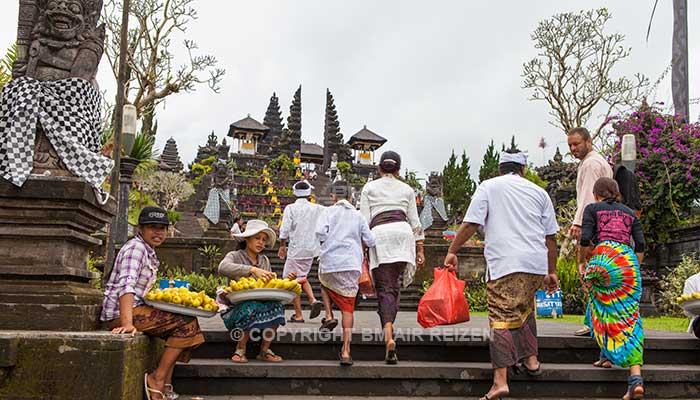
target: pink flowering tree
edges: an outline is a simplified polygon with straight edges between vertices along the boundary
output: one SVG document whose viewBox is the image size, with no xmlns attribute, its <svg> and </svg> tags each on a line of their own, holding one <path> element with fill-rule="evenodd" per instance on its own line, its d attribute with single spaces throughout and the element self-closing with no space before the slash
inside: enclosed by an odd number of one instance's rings
<svg viewBox="0 0 700 400">
<path fill-rule="evenodd" d="M 622 135 L 633 134 L 637 137 L 637 149 L 638 159 L 636 171 L 643 203 L 642 219 L 645 234 L 650 242 L 666 242 L 669 238 L 669 231 L 687 221 L 689 210 L 700 197 L 700 123 L 684 123 L 681 117 L 665 114 L 653 106 L 643 105 L 640 110 L 632 113 L 628 118 L 616 121 L 613 125 L 613 134 L 618 137 L 615 154 L 619 157 Z"/>
</svg>

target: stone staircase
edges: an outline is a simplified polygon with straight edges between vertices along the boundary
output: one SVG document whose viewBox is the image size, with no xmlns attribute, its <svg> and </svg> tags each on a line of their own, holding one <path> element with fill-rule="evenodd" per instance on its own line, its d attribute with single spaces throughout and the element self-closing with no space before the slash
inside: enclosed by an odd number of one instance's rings
<svg viewBox="0 0 700 400">
<path fill-rule="evenodd" d="M 173 382 L 180 393 L 205 397 L 230 395 L 243 396 L 290 396 L 295 399 L 310 396 L 355 396 L 359 397 L 402 396 L 421 398 L 437 396 L 478 396 L 487 392 L 492 380 L 488 341 L 468 329 L 463 331 L 457 326 L 397 337 L 400 362 L 393 367 L 381 361 L 384 349 L 381 338 L 363 330 L 354 334 L 352 352 L 355 363 L 351 368 L 338 366 L 337 355 L 341 344 L 339 328 L 328 337 L 302 329 L 282 330 L 272 348 L 286 360 L 280 364 L 265 363 L 252 360 L 247 364 L 232 364 L 229 359 L 234 347 L 226 331 L 206 332 L 206 343 L 197 349 L 190 364 L 177 364 Z M 540 335 L 539 340 L 543 373 L 540 377 L 510 376 L 511 398 L 532 399 L 620 398 L 625 390 L 628 371 L 619 367 L 606 370 L 593 367 L 590 362 L 597 358 L 598 350 L 591 338 Z M 700 340 L 679 336 L 672 338 L 646 338 L 644 375 L 647 399 L 700 399 Z M 258 354 L 254 343 L 247 354 Z"/>
</svg>

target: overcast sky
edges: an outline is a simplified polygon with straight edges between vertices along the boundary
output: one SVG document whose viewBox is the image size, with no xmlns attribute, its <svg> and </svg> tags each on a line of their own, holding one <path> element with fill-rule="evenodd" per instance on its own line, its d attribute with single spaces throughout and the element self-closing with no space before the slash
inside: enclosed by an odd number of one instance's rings
<svg viewBox="0 0 700 400">
<path fill-rule="evenodd" d="M 201 51 L 215 55 L 226 72 L 219 95 L 202 86 L 196 93 L 173 95 L 157 115 L 159 125 L 157 145 L 160 150 L 169 137 L 176 138 L 184 164 L 190 163 L 212 129 L 222 139 L 227 132 L 229 124 L 250 114 L 261 122 L 271 94 L 277 91 L 285 123 L 294 90 L 303 85 L 303 140 L 322 143 L 326 87 L 334 94 L 342 132 L 346 139 L 366 125 L 389 141 L 381 150 L 397 150 L 403 157 L 405 166 L 423 176 L 431 170 L 441 170 L 452 149 L 460 153 L 465 149 L 472 162 L 472 174 L 476 174 L 488 141 L 507 142 L 514 133 L 521 148 L 529 150 L 533 163 L 541 164 L 545 155 L 549 159 L 558 145 L 565 151 L 564 135 L 548 123 L 548 106 L 543 102 L 528 102 L 529 93 L 522 88 L 522 64 L 537 54 L 529 37 L 539 21 L 556 13 L 606 6 L 613 16 L 609 29 L 626 35 L 625 45 L 632 47 L 632 55 L 616 69 L 615 75 L 644 73 L 654 82 L 671 62 L 672 0 L 660 0 L 648 44 L 644 38 L 654 0 L 578 1 L 542 0 L 518 1 L 355 1 L 299 0 L 231 1 L 196 0 L 199 19 L 190 26 L 187 37 L 198 42 Z M 690 96 L 699 98 L 700 36 L 700 6 L 689 0 Z M 15 40 L 18 0 L 3 0 L 3 11 L 0 15 L 0 48 L 6 47 Z M 104 61 L 98 79 L 113 99 L 115 86 L 108 65 Z M 671 103 L 670 76 L 659 89 L 655 100 Z M 543 135 L 549 145 L 544 155 L 537 145 Z M 698 106 L 691 106 L 691 114 L 698 116 Z"/>
</svg>

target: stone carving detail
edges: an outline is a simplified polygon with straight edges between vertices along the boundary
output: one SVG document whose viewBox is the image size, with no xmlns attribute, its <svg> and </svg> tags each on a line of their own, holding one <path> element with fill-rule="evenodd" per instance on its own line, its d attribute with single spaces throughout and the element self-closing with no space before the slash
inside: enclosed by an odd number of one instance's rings
<svg viewBox="0 0 700 400">
<path fill-rule="evenodd" d="M 21 51 L 13 72 L 14 77 L 26 76 L 43 81 L 47 81 L 71 78 L 80 78 L 93 82 L 104 50 L 105 24 L 97 25 L 102 7 L 103 0 L 20 0 L 20 26 L 18 43 L 30 43 L 29 48 Z M 28 22 L 31 18 L 35 18 L 30 38 L 24 37 L 28 32 L 22 29 L 22 22 Z"/>
<path fill-rule="evenodd" d="M 443 178 L 441 174 L 434 172 L 432 172 L 429 177 L 426 187 L 426 191 L 428 195 L 435 197 L 442 197 L 443 193 Z"/>
<path fill-rule="evenodd" d="M 104 50 L 105 24 L 97 25 L 103 5 L 103 0 L 20 0 L 18 38 L 18 58 L 13 67 L 13 78 L 28 77 L 43 81 L 51 81 L 72 78 L 79 78 L 87 80 L 97 87 L 95 77 Z M 37 126 L 33 173 L 48 173 L 59 176 L 71 176 L 44 133 L 42 127 Z"/>
</svg>

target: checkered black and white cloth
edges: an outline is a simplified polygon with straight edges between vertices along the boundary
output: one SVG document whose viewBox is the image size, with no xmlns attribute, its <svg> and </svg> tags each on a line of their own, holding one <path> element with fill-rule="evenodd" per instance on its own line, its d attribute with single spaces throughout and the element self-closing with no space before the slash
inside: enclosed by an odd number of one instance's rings
<svg viewBox="0 0 700 400">
<path fill-rule="evenodd" d="M 229 211 L 232 211 L 230 204 L 230 197 L 228 189 L 216 188 L 212 188 L 209 193 L 207 202 L 203 213 L 211 223 L 215 225 L 219 222 L 220 218 L 220 200 L 224 202 Z"/>
<path fill-rule="evenodd" d="M 86 80 L 75 78 L 44 82 L 24 77 L 10 81 L 3 89 L 0 101 L 0 176 L 18 186 L 22 186 L 32 171 L 33 165 L 37 123 L 41 124 L 45 133 L 61 160 L 72 173 L 84 179 L 98 191 L 114 166 L 113 160 L 100 155 L 100 135 L 102 124 L 100 116 L 100 93 Z"/>
</svg>

